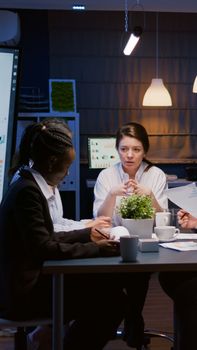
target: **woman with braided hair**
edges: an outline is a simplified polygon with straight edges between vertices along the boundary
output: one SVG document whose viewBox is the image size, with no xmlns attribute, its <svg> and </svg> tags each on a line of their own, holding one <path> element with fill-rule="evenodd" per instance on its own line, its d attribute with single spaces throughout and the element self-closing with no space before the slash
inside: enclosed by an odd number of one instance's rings
<svg viewBox="0 0 197 350">
<path fill-rule="evenodd" d="M 54 194 L 53 203 L 51 200 L 48 202 L 50 214 L 52 219 L 55 232 L 62 231 L 68 231 L 86 228 L 87 227 L 92 227 L 99 224 L 101 227 L 106 228 L 111 226 L 111 218 L 106 216 L 99 216 L 94 219 L 90 219 L 79 221 L 68 219 L 63 217 L 63 207 L 58 189 L 57 187 Z M 30 152 L 31 138 L 35 127 L 51 125 L 52 126 L 54 122 L 56 126 L 58 123 L 63 125 L 65 133 L 72 139 L 72 133 L 69 128 L 67 123 L 62 123 L 60 119 L 46 118 L 40 123 L 35 123 L 28 125 L 23 134 L 21 140 L 19 150 L 14 156 L 13 165 L 10 170 L 10 174 L 12 177 L 11 183 L 18 179 L 20 175 L 20 170 L 27 166 L 32 166 L 33 162 L 31 158 Z M 59 208 L 55 212 L 54 208 Z"/>
<path fill-rule="evenodd" d="M 69 232 L 54 232 L 53 224 L 48 204 L 56 191 L 58 185 L 66 175 L 75 156 L 75 152 L 70 135 L 63 122 L 53 120 L 45 124 L 39 123 L 34 125 L 28 132 L 29 143 L 26 150 L 32 162 L 32 167 L 27 166 L 20 168 L 20 177 L 9 188 L 2 201 L 0 209 L 0 316 L 12 319 L 29 319 L 39 317 L 50 317 L 52 300 L 51 289 L 51 277 L 42 274 L 42 266 L 45 260 L 50 259 L 90 258 L 100 256 L 108 256 L 120 254 L 117 242 L 107 239 L 103 239 L 93 227 Z M 125 298 L 121 286 L 117 284 L 113 276 L 84 276 L 76 275 L 65 277 L 64 312 L 65 323 L 74 320 L 67 333 L 65 344 L 66 350 L 77 350 L 81 348 L 98 350 L 103 349 L 108 340 L 112 338 L 124 315 Z M 24 149 L 19 147 L 19 160 L 25 159 Z M 95 304 L 90 303 L 94 294 Z"/>
</svg>

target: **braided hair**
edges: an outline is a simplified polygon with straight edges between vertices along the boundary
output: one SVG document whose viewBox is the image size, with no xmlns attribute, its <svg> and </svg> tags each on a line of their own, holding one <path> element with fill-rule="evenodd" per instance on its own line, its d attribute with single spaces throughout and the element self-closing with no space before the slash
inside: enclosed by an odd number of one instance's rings
<svg viewBox="0 0 197 350">
<path fill-rule="evenodd" d="M 49 118 L 50 119 L 45 119 L 41 122 L 32 124 L 27 126 L 22 136 L 19 148 L 19 151 L 17 155 L 15 155 L 14 164 L 10 170 L 10 174 L 14 174 L 17 170 L 27 165 L 32 161 L 40 164 L 46 160 L 52 155 L 59 156 L 64 155 L 67 149 L 73 148 L 72 141 L 72 134 L 69 128 L 67 123 L 59 119 Z"/>
</svg>

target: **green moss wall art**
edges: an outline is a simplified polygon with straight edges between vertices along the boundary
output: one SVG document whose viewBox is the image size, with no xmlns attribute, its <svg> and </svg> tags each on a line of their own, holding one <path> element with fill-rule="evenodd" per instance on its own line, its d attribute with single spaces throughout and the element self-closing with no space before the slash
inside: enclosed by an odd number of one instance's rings
<svg viewBox="0 0 197 350">
<path fill-rule="evenodd" d="M 49 82 L 49 92 L 50 108 L 50 112 L 76 112 L 76 97 L 75 80 L 54 79 L 50 79 Z"/>
</svg>

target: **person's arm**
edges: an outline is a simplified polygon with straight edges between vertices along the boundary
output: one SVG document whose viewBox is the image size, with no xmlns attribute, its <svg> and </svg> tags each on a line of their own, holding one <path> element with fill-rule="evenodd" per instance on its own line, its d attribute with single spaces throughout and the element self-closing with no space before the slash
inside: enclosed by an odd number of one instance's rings
<svg viewBox="0 0 197 350">
<path fill-rule="evenodd" d="M 119 183 L 114 184 L 114 180 L 112 175 L 111 177 L 107 172 L 103 171 L 99 174 L 94 189 L 94 197 L 95 197 L 93 205 L 93 211 L 94 217 L 101 216 L 106 216 L 111 217 L 113 216 L 116 203 L 116 197 L 118 196 L 122 196 L 127 195 L 127 193 L 130 187 L 130 180 L 124 183 Z"/>
<path fill-rule="evenodd" d="M 75 230 L 79 230 L 83 229 L 87 227 L 86 224 L 80 221 L 76 221 L 68 219 L 62 218 L 61 219 L 58 223 L 56 223 L 52 226 L 54 226 L 54 230 L 55 232 L 59 232 L 62 231 L 67 232 Z"/>
<path fill-rule="evenodd" d="M 107 228 L 111 227 L 111 218 L 108 216 L 98 216 L 97 218 L 93 219 L 87 221 L 85 225 L 86 228 L 91 228 L 97 226 L 99 226 L 103 228 Z"/>
<path fill-rule="evenodd" d="M 103 202 L 99 208 L 98 209 L 97 215 L 99 216 L 102 215 L 106 215 L 110 217 L 112 217 L 114 212 L 114 209 L 116 201 L 116 195 L 113 191 L 113 188 L 106 196 Z"/>
<path fill-rule="evenodd" d="M 53 224 L 55 233 L 56 232 L 68 232 L 77 230 L 81 230 L 86 228 L 90 228 L 94 227 L 98 225 L 104 228 L 107 228 L 111 226 L 111 218 L 109 217 L 104 216 L 100 216 L 95 219 L 87 219 L 79 221 L 75 221 L 70 219 L 62 218 L 60 219 L 58 223 L 54 224 Z"/>
<path fill-rule="evenodd" d="M 154 209 L 155 207 L 155 212 L 163 211 L 164 210 L 168 209 L 168 200 L 164 192 L 167 188 L 167 181 L 165 173 L 160 169 L 157 167 L 153 166 L 146 172 L 144 173 L 145 177 L 143 180 L 143 185 L 142 183 L 138 183 L 134 180 L 133 179 L 134 185 L 133 183 L 134 193 L 149 195 L 151 198 Z"/>
<path fill-rule="evenodd" d="M 131 186 L 130 185 L 130 180 L 128 180 L 128 181 L 117 186 L 112 187 L 108 194 L 106 195 L 105 199 L 100 207 L 99 207 L 98 211 L 98 215 L 106 215 L 112 217 L 113 215 L 116 202 L 116 197 L 119 196 L 124 196 L 128 195 L 128 192 Z"/>
<path fill-rule="evenodd" d="M 156 212 L 159 211 L 163 211 L 163 209 L 160 205 L 155 196 L 152 190 L 149 188 L 136 182 L 135 180 L 131 180 L 132 183 L 133 193 L 141 195 L 145 195 L 150 196 L 152 203 L 153 207 L 154 207 Z"/>
<path fill-rule="evenodd" d="M 26 255 L 31 259 L 41 261 L 53 259 L 61 259 L 84 258 L 100 256 L 109 250 L 109 255 L 112 254 L 110 245 L 108 241 L 102 239 L 102 242 L 97 243 L 96 241 L 92 241 L 92 229 L 88 228 L 82 230 L 78 230 L 65 233 L 65 231 L 62 236 L 54 235 L 53 226 L 48 209 L 47 201 L 36 186 L 29 186 L 20 190 L 16 198 L 16 202 L 14 208 L 14 216 L 16 220 L 17 231 L 19 232 L 21 241 Z"/>
<path fill-rule="evenodd" d="M 152 204 L 155 209 L 155 212 L 159 212 L 164 210 L 165 209 L 161 207 L 159 203 L 155 197 L 153 192 L 151 191 L 150 197 L 151 197 Z"/>
<path fill-rule="evenodd" d="M 14 216 L 16 219 L 17 230 L 20 234 L 21 239 L 23 243 L 25 254 L 33 259 L 39 260 L 41 261 L 53 259 L 66 259 L 99 256 L 100 253 L 99 248 L 90 238 L 91 230 L 88 228 L 81 232 L 78 230 L 71 233 L 67 233 L 72 241 L 73 242 L 66 242 L 56 238 L 54 234 L 53 229 L 53 224 L 50 217 L 47 201 L 40 191 L 36 186 L 28 186 L 19 191 L 16 199 L 16 203 L 14 207 Z"/>
</svg>

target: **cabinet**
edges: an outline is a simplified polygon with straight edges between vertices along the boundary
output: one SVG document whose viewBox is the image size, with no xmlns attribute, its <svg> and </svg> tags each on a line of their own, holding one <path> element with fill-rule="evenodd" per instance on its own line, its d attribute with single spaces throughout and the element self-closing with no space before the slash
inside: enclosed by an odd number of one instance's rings
<svg viewBox="0 0 197 350">
<path fill-rule="evenodd" d="M 70 113 L 51 113 L 38 112 L 34 113 L 19 113 L 17 121 L 16 142 L 16 150 L 20 142 L 21 136 L 26 126 L 33 122 L 39 122 L 46 118 L 63 118 L 65 122 L 67 122 L 70 129 L 71 129 L 73 136 L 73 142 L 76 152 L 76 157 L 69 170 L 69 174 L 65 177 L 60 186 L 60 192 L 71 191 L 75 192 L 75 219 L 78 220 L 80 219 L 80 166 L 79 135 L 79 114 L 74 112 Z"/>
</svg>

